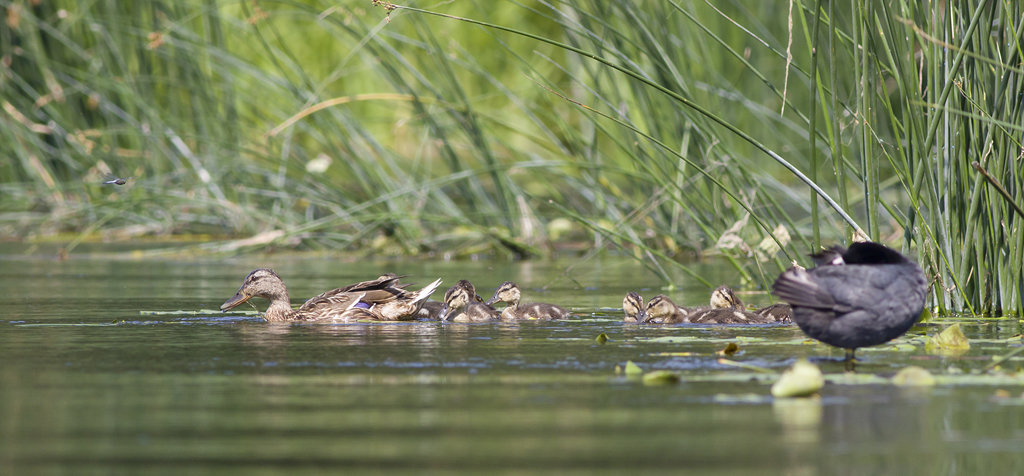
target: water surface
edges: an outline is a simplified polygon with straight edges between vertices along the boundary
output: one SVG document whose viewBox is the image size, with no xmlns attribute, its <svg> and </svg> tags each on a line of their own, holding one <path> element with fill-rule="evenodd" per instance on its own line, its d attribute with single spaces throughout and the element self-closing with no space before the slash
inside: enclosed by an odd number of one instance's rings
<svg viewBox="0 0 1024 476">
<path fill-rule="evenodd" d="M 662 327 L 622 324 L 619 308 L 625 291 L 639 289 L 646 297 L 661 292 L 659 282 L 631 260 L 606 259 L 587 262 L 503 262 L 347 261 L 334 258 L 273 256 L 213 259 L 126 260 L 79 256 L 63 262 L 12 254 L 0 258 L 0 282 L 9 298 L 0 320 L 0 474 L 276 473 L 507 473 L 880 474 L 1007 474 L 1024 467 L 1024 379 L 1018 374 L 971 374 L 1021 344 L 1019 321 L 968 321 L 963 326 L 974 344 L 967 354 L 954 357 L 926 353 L 922 335 L 936 333 L 942 325 L 919 326 L 892 344 L 861 351 L 860 378 L 842 379 L 841 352 L 805 340 L 797 328 L 784 326 Z M 391 271 L 409 275 L 406 281 L 424 284 L 439 276 L 448 284 L 467 277 L 485 295 L 506 278 L 520 282 L 526 298 L 559 303 L 575 310 L 577 317 L 565 323 L 465 324 L 427 322 L 330 325 L 269 325 L 256 317 L 209 312 L 234 293 L 247 271 L 260 266 L 274 266 L 289 286 L 295 303 L 326 289 Z M 818 399 L 773 400 L 767 392 L 777 373 L 804 355 L 822 366 L 831 379 Z M 615 367 L 631 359 L 646 370 L 673 369 L 684 376 L 679 385 L 652 387 L 614 373 Z M 926 367 L 941 378 L 935 388 L 909 389 L 889 385 L 883 378 L 910 364 Z M 669 292 L 681 304 L 703 303 L 709 290 L 679 280 L 681 289 Z M 720 362 L 716 351 L 737 342 L 742 350 L 730 360 L 772 371 L 767 374 Z M 707 266 L 706 276 L 715 283 L 729 280 L 722 266 Z M 1002 367 L 1011 371 L 1023 365 L 1013 359 Z M 610 340 L 602 346 L 594 338 L 603 332 Z M 139 312 L 188 310 L 177 315 Z"/>
</svg>

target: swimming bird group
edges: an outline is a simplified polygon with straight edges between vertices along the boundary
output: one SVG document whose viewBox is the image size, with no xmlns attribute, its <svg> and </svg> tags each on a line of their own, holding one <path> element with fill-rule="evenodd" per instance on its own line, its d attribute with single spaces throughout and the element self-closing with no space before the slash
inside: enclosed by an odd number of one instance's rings
<svg viewBox="0 0 1024 476">
<path fill-rule="evenodd" d="M 658 295 L 652 298 L 645 305 L 641 296 L 635 292 L 628 293 L 623 299 L 624 322 L 667 324 L 687 323 L 696 324 L 752 324 L 791 323 L 791 310 L 787 304 L 775 304 L 760 308 L 748 309 L 731 288 L 727 286 L 720 286 L 712 292 L 709 306 L 693 307 L 677 306 L 668 296 Z"/>
<path fill-rule="evenodd" d="M 389 272 L 375 279 L 351 284 L 325 292 L 308 300 L 297 308 L 292 309 L 288 291 L 282 278 L 270 268 L 261 268 L 248 273 L 236 294 L 221 305 L 221 311 L 230 310 L 256 296 L 271 301 L 262 318 L 270 322 L 315 322 L 319 321 L 344 322 L 360 320 L 399 321 L 422 319 L 450 320 L 456 322 L 479 322 L 503 320 L 554 320 L 569 317 L 571 312 L 560 306 L 544 303 L 521 303 L 521 289 L 513 282 L 507 281 L 498 286 L 490 300 L 484 301 L 476 294 L 475 286 L 467 280 L 461 280 L 446 291 L 443 302 L 428 301 L 429 296 L 439 287 L 441 280 L 437 279 L 416 292 L 405 290 L 410 285 L 400 282 L 401 276 Z M 499 302 L 507 304 L 501 311 L 494 308 L 494 304 Z"/>
<path fill-rule="evenodd" d="M 708 306 L 679 307 L 666 295 L 653 296 L 646 304 L 638 293 L 630 292 L 623 299 L 624 321 L 642 324 L 797 324 L 802 331 L 812 338 L 847 351 L 847 361 L 851 362 L 856 348 L 881 344 L 902 335 L 917 321 L 924 307 L 928 284 L 920 267 L 898 252 L 878 243 L 857 241 L 848 248 L 833 247 L 812 255 L 817 266 L 810 269 L 795 266 L 782 273 L 775 282 L 772 292 L 784 302 L 748 309 L 731 288 L 722 285 L 713 291 Z M 502 282 L 487 301 L 477 295 L 475 285 L 463 279 L 447 289 L 441 302 L 427 300 L 440 286 L 441 280 L 437 279 L 417 291 L 409 291 L 401 276 L 390 273 L 322 293 L 293 309 L 286 286 L 280 276 L 271 269 L 261 268 L 248 273 L 236 294 L 221 305 L 221 311 L 229 310 L 256 296 L 271 301 L 262 317 L 270 322 L 345 322 L 357 320 L 397 321 L 428 319 L 456 322 L 474 322 L 566 319 L 571 314 L 565 307 L 546 303 L 521 303 L 521 289 L 512 281 Z M 504 302 L 504 309 L 493 307 Z"/>
</svg>

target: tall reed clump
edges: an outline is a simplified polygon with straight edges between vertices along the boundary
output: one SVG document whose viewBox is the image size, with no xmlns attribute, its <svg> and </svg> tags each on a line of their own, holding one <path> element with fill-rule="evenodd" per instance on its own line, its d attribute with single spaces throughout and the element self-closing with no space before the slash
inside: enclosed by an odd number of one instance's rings
<svg viewBox="0 0 1024 476">
<path fill-rule="evenodd" d="M 779 270 L 820 246 L 862 235 L 912 249 L 934 280 L 935 302 L 943 311 L 995 312 L 1020 309 L 1024 288 L 1020 204 L 1022 135 L 1020 44 L 1024 8 L 1009 0 L 739 3 L 584 0 L 439 4 L 429 11 L 385 2 L 273 2 L 34 2 L 0 0 L 7 26 L 0 33 L 0 155 L 12 159 L 0 162 L 0 234 L 30 236 L 61 232 L 131 235 L 209 232 L 226 238 L 200 247 L 219 251 L 282 246 L 399 254 L 501 252 L 519 256 L 544 254 L 549 244 L 581 243 L 594 251 L 616 246 L 668 280 L 687 272 L 686 259 L 720 254 L 750 283 L 769 284 Z M 134 179 L 123 188 L 98 185 L 107 171 Z"/>
<path fill-rule="evenodd" d="M 639 212 L 602 231 L 613 239 L 630 241 L 623 228 L 635 230 L 640 219 L 652 222 L 656 237 L 718 237 L 717 246 L 760 241 L 762 250 L 773 248 L 767 239 L 789 229 L 797 241 L 774 240 L 794 257 L 842 234 L 898 243 L 914 250 L 934 281 L 935 302 L 941 311 L 996 313 L 1019 309 L 1024 293 L 1024 270 L 1019 190 L 1023 187 L 1021 54 L 1024 8 L 1016 2 L 978 1 L 921 3 L 908 1 L 830 2 L 791 2 L 789 12 L 775 1 L 725 9 L 695 2 L 606 2 L 578 0 L 542 11 L 565 28 L 565 40 L 471 19 L 460 19 L 501 32 L 527 36 L 574 53 L 562 64 L 573 84 L 558 94 L 597 117 L 602 133 L 618 143 L 636 171 L 635 180 L 649 189 L 649 201 L 623 200 Z M 724 225 L 739 216 L 758 226 L 745 228 Z M 771 27 L 789 19 L 787 32 Z M 701 227 L 698 233 L 682 232 L 687 225 Z M 662 250 L 669 247 L 657 242 L 645 245 Z M 721 213 L 727 207 L 742 213 Z"/>
</svg>

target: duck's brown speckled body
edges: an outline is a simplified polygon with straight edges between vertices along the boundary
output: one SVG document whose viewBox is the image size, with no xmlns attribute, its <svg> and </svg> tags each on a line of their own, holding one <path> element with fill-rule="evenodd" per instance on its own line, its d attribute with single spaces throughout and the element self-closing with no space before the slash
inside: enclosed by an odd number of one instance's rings
<svg viewBox="0 0 1024 476">
<path fill-rule="evenodd" d="M 227 311 L 257 296 L 270 300 L 270 304 L 263 316 L 269 322 L 336 321 L 346 321 L 362 319 L 384 320 L 388 321 L 413 319 L 424 301 L 440 284 L 439 279 L 428 285 L 418 292 L 405 291 L 402 286 L 397 284 L 399 277 L 392 274 L 383 275 L 375 280 L 365 281 L 325 292 L 308 300 L 296 309 L 292 309 L 287 288 L 279 275 L 271 269 L 261 268 L 249 273 L 234 296 L 222 304 L 221 311 Z"/>
</svg>

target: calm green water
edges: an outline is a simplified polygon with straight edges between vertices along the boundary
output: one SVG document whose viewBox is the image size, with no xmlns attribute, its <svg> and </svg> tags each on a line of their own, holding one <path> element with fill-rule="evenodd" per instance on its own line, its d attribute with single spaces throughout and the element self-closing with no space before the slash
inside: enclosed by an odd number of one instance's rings
<svg viewBox="0 0 1024 476">
<path fill-rule="evenodd" d="M 775 376 L 720 363 L 714 352 L 735 341 L 742 351 L 731 359 L 779 372 L 800 356 L 813 357 L 834 380 L 842 377 L 841 353 L 805 341 L 796 327 L 642 327 L 620 323 L 621 297 L 632 288 L 656 295 L 657 281 L 631 260 L 606 260 L 577 264 L 565 278 L 568 262 L 345 262 L 334 259 L 271 256 L 213 260 L 111 260 L 75 257 L 66 262 L 9 255 L 0 259 L 0 283 L 8 300 L 0 316 L 0 474 L 140 474 L 477 473 L 908 474 L 1011 474 L 1024 469 L 1024 379 L 1019 374 L 991 376 L 970 373 L 1019 345 L 1020 323 L 964 323 L 973 348 L 963 357 L 935 357 L 924 350 L 921 336 L 941 328 L 921 326 L 897 343 L 861 352 L 861 377 L 888 376 L 908 364 L 924 366 L 943 378 L 934 389 L 905 389 L 877 380 L 829 381 L 818 400 L 773 400 L 767 392 Z M 443 324 L 433 322 L 333 325 L 270 325 L 253 317 L 215 313 L 144 315 L 139 312 L 214 309 L 234 293 L 247 271 L 272 265 L 288 283 L 295 302 L 329 288 L 394 270 L 411 282 L 473 280 L 484 295 L 506 278 L 519 281 L 528 299 L 562 303 L 580 315 L 569 323 Z M 630 359 L 646 369 L 675 369 L 684 375 L 680 385 L 655 387 L 614 375 L 614 368 Z M 671 294 L 687 305 L 705 301 L 708 289 L 686 287 Z M 721 267 L 708 266 L 709 278 L 720 282 Z M 594 341 L 601 332 L 611 339 L 606 345 Z M 1017 359 L 1003 367 L 1023 366 Z"/>
</svg>

